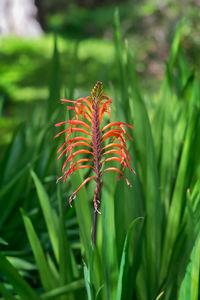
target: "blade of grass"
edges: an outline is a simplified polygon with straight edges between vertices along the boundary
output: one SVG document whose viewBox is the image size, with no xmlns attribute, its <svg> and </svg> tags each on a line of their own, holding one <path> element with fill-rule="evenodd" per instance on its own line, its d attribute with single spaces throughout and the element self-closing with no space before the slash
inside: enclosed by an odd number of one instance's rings
<svg viewBox="0 0 200 300">
<path fill-rule="evenodd" d="M 36 264 L 33 264 L 29 262 L 28 261 L 18 257 L 8 256 L 6 257 L 9 262 L 17 269 L 28 270 L 35 270 L 37 269 L 35 265 Z"/>
<path fill-rule="evenodd" d="M 116 9 L 114 15 L 114 35 L 116 54 L 119 72 L 120 85 L 121 91 L 121 98 L 120 102 L 123 109 L 125 111 L 127 110 L 128 98 L 128 94 L 126 73 L 124 63 L 123 47 L 121 35 L 120 30 L 120 24 L 119 11 L 120 10 Z"/>
<path fill-rule="evenodd" d="M 173 81 L 174 83 L 173 76 L 173 70 L 179 52 L 182 29 L 184 24 L 184 20 L 182 20 L 179 24 L 174 37 L 173 40 L 168 61 L 167 61 L 165 74 L 157 100 L 158 104 L 157 103 L 156 109 L 152 123 L 152 127 L 154 139 L 155 148 L 157 160 L 158 161 L 160 160 L 162 143 L 163 132 L 163 128 L 164 124 L 166 124 L 164 121 L 164 117 L 167 116 L 166 108 L 168 107 L 167 104 L 171 99 L 171 92 Z M 164 102 L 165 105 L 163 105 L 163 100 Z"/>
<path fill-rule="evenodd" d="M 0 244 L 3 245 L 7 246 L 8 244 L 6 240 L 4 240 L 1 236 L 0 238 Z"/>
<path fill-rule="evenodd" d="M 84 277 L 85 283 L 87 294 L 88 300 L 94 300 L 94 291 L 92 286 L 91 285 L 90 280 L 89 271 L 85 263 L 84 264 Z"/>
<path fill-rule="evenodd" d="M 48 231 L 51 241 L 54 252 L 55 257 L 57 262 L 59 262 L 59 243 L 58 218 L 56 213 L 54 209 L 51 207 L 50 200 L 41 182 L 34 171 L 32 169 L 31 171 L 31 175 L 33 179 L 37 192 L 38 197 L 42 210 L 45 220 Z"/>
<path fill-rule="evenodd" d="M 102 293 L 104 286 L 105 285 L 101 285 L 97 291 L 95 298 L 95 300 L 101 300 L 102 298 Z"/>
<path fill-rule="evenodd" d="M 177 290 L 177 286 L 181 286 L 180 285 L 184 277 L 186 268 L 191 254 L 192 249 L 199 233 L 200 223 L 200 219 L 196 215 L 196 203 L 198 206 L 197 211 L 198 209 L 200 213 L 200 197 L 199 184 L 198 180 L 193 189 L 192 194 L 188 188 L 187 191 L 185 208 L 183 213 L 181 217 L 181 221 L 179 227 L 178 235 L 175 242 L 171 259 L 170 260 L 170 270 L 168 273 L 165 283 L 165 298 L 170 299 L 174 297 L 178 300 Z M 178 267 L 178 277 L 177 274 L 177 265 Z M 176 291 L 176 297 L 175 293 Z"/>
<path fill-rule="evenodd" d="M 172 184 L 173 170 L 173 162 L 174 154 L 173 150 L 174 144 L 174 132 L 173 113 L 174 109 L 173 104 L 173 99 L 170 80 L 170 76 L 168 76 L 169 70 L 166 74 L 165 85 L 163 88 L 162 101 L 162 105 L 163 112 L 160 116 L 163 118 L 162 122 L 159 118 L 159 121 L 163 123 L 162 128 L 162 135 L 160 149 L 160 178 L 161 200 L 165 208 L 165 213 L 167 214 L 169 209 L 170 201 L 170 196 Z M 155 131 L 157 131 L 160 125 L 157 122 L 156 126 Z M 157 133 L 154 134 L 157 135 Z"/>
<path fill-rule="evenodd" d="M 180 289 L 178 300 L 198 300 L 198 295 L 200 291 L 199 286 L 199 280 L 200 260 L 200 233 L 197 238 L 191 254 L 190 261 L 188 264 L 184 279 L 183 280 Z"/>
<path fill-rule="evenodd" d="M 60 284 L 62 285 L 66 284 L 72 280 L 72 265 L 70 251 L 70 246 L 67 238 L 67 234 L 64 221 L 63 202 L 63 200 L 61 194 L 61 189 L 60 185 L 57 185 L 57 196 L 58 200 L 59 216 L 59 262 L 60 280 Z"/>
<path fill-rule="evenodd" d="M 89 198 L 87 194 L 86 189 L 84 186 L 79 192 L 78 196 L 74 202 L 76 212 L 80 230 L 80 234 L 82 242 L 84 247 L 84 251 L 87 259 L 87 261 L 89 261 L 90 247 L 91 236 L 92 228 L 92 222 L 89 205 Z M 83 181 L 80 172 L 78 172 L 72 176 L 71 175 L 71 179 L 73 190 L 76 190 L 78 186 L 80 186 Z"/>
<path fill-rule="evenodd" d="M 72 65 L 73 66 L 72 71 L 70 75 L 69 92 L 69 99 L 72 99 L 74 95 L 74 91 L 76 83 L 76 78 L 78 62 L 78 57 L 79 43 L 80 42 L 76 41 L 74 47 L 74 55 Z"/>
<path fill-rule="evenodd" d="M 130 102 L 130 107 L 132 110 L 132 114 L 134 118 L 134 131 L 135 141 L 134 146 L 138 164 L 138 169 L 145 197 L 146 215 L 147 213 L 146 222 L 146 235 L 145 239 L 146 249 L 147 270 L 148 278 L 148 289 L 149 297 L 153 297 L 155 292 L 155 288 L 157 284 L 160 261 L 161 249 L 161 238 L 162 230 L 161 223 L 162 209 L 160 200 L 159 185 L 158 173 L 151 127 L 144 101 L 142 97 L 138 86 L 136 76 L 132 64 L 130 54 L 127 47 L 127 71 L 129 75 L 131 90 L 131 96 L 132 102 Z"/>
<path fill-rule="evenodd" d="M 185 23 L 185 19 L 182 19 L 179 23 L 177 27 L 177 29 L 174 37 L 173 40 L 170 52 L 169 61 L 168 59 L 169 67 L 171 70 L 174 66 L 179 50 L 183 27 Z"/>
<path fill-rule="evenodd" d="M 172 253 L 174 244 L 176 239 L 179 227 L 181 215 L 184 205 L 185 201 L 186 189 L 189 183 L 188 181 L 189 177 L 189 168 L 191 169 L 192 163 L 191 165 L 190 157 L 192 152 L 194 140 L 194 135 L 199 115 L 199 113 L 195 107 L 193 107 L 193 111 L 191 115 L 187 132 L 181 157 L 180 166 L 178 172 L 176 183 L 173 195 L 168 217 L 164 241 L 162 259 L 161 274 L 160 279 L 163 280 L 166 276 Z"/>
<path fill-rule="evenodd" d="M 118 268 L 118 264 L 116 242 L 115 221 L 114 198 L 115 187 L 117 182 L 116 177 L 112 174 L 105 174 L 103 180 L 104 184 L 102 194 L 102 207 L 101 211 L 103 236 L 102 245 L 102 261 L 104 266 L 103 271 L 103 278 L 105 294 L 105 299 L 109 300 L 110 299 L 115 299 L 116 293 L 117 282 Z"/>
<path fill-rule="evenodd" d="M 48 265 L 43 251 L 39 240 L 37 236 L 31 221 L 29 218 L 21 208 L 21 212 L 23 217 L 24 224 L 29 241 L 34 255 L 37 266 L 40 276 L 41 281 L 44 288 L 44 289 L 48 291 L 56 286 L 56 282 L 55 282 Z"/>
<path fill-rule="evenodd" d="M 12 285 L 15 290 L 19 295 L 22 299 L 28 299 L 35 300 L 39 300 L 40 298 L 35 292 L 28 284 L 19 274 L 16 269 L 12 266 L 4 256 L 0 253 L 0 267 L 1 271 Z"/>
<path fill-rule="evenodd" d="M 41 299 L 55 299 L 55 297 L 66 294 L 70 293 L 79 289 L 81 289 L 85 287 L 84 279 L 80 279 L 80 280 L 75 281 L 66 285 L 52 290 L 41 295 Z"/>
<path fill-rule="evenodd" d="M 128 253 L 127 253 L 129 248 L 129 244 L 132 232 L 136 224 L 137 224 L 139 220 L 144 219 L 140 217 L 134 220 L 133 220 L 129 227 L 124 243 L 123 250 L 121 258 L 120 268 L 119 273 L 117 287 L 116 300 L 120 300 L 122 295 L 123 283 L 123 276 L 125 272 L 126 266 L 128 263 Z"/>
<path fill-rule="evenodd" d="M 50 81 L 49 92 L 49 98 L 47 102 L 47 119 L 48 121 L 50 117 L 54 111 L 56 106 L 57 106 L 57 101 L 60 97 L 60 71 L 59 54 L 57 44 L 57 37 L 55 34 L 54 39 L 54 49 L 52 59 L 52 65 Z"/>
<path fill-rule="evenodd" d="M 11 141 L 6 150 L 5 155 L 1 163 L 1 168 L 0 181 L 1 185 L 2 183 L 4 184 L 9 181 L 11 176 L 10 175 L 15 169 L 16 171 L 16 163 L 19 159 L 22 149 L 24 149 L 25 145 L 25 133 L 24 129 L 22 125 L 19 125 L 15 132 L 14 133 Z"/>
<path fill-rule="evenodd" d="M 16 193 L 11 195 L 9 195 L 9 198 L 7 202 L 5 202 L 5 197 L 4 199 L 5 195 L 7 199 L 7 193 L 8 193 L 12 192 L 14 189 L 15 183 L 16 185 L 18 181 L 22 182 L 22 178 L 25 174 L 28 168 L 28 166 L 26 166 L 20 171 L 5 185 L 3 187 L 0 192 L 0 211 L 4 211 L 4 215 L 3 213 L 0 219 L 0 226 L 4 225 L 3 224 L 9 216 L 13 209 L 16 204 L 16 202 L 17 196 L 16 198 L 17 193 L 17 189 L 20 190 L 19 186 L 16 187 Z M 9 206 L 8 204 L 9 202 Z"/>
<path fill-rule="evenodd" d="M 0 291 L 2 295 L 4 298 L 4 299 L 9 300 L 16 300 L 16 296 L 15 298 L 4 286 L 0 281 Z"/>
</svg>

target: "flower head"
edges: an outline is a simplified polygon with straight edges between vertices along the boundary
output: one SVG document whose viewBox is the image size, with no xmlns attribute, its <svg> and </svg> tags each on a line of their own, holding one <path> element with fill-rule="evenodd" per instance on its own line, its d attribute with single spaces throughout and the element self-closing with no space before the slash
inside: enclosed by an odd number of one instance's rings
<svg viewBox="0 0 200 300">
<path fill-rule="evenodd" d="M 63 145 L 56 151 L 59 153 L 58 160 L 64 155 L 66 158 L 62 168 L 63 175 L 58 178 L 57 182 L 64 177 L 64 182 L 74 171 L 81 169 L 92 169 L 93 173 L 93 176 L 87 177 L 74 193 L 70 196 L 69 201 L 70 207 L 72 201 L 76 196 L 78 191 L 88 182 L 93 179 L 96 181 L 96 187 L 94 195 L 94 211 L 99 213 L 98 206 L 100 202 L 101 186 L 102 188 L 103 183 L 101 179 L 103 174 L 108 171 L 116 171 L 119 175 L 118 180 L 122 177 L 126 180 L 127 184 L 131 186 L 131 184 L 118 167 L 107 166 L 108 161 L 109 162 L 115 161 L 121 164 L 122 170 L 126 168 L 135 173 L 133 169 L 130 166 L 130 157 L 128 151 L 127 151 L 126 138 L 132 139 L 125 129 L 125 127 L 134 128 L 131 126 L 122 122 L 111 122 L 102 128 L 101 127 L 102 119 L 105 113 L 107 113 L 110 120 L 110 115 L 112 99 L 108 98 L 103 90 L 102 82 L 97 82 L 97 83 L 91 93 L 91 95 L 84 98 L 80 98 L 75 101 L 63 99 L 61 101 L 69 104 L 67 108 L 74 111 L 74 116 L 71 120 L 62 122 L 55 125 L 56 126 L 67 125 L 67 128 L 58 133 L 55 137 L 57 137 L 64 133 L 66 134 L 65 141 Z M 77 158 L 78 156 L 83 154 L 87 154 L 87 157 Z M 73 137 L 73 133 L 77 133 L 77 136 Z"/>
</svg>

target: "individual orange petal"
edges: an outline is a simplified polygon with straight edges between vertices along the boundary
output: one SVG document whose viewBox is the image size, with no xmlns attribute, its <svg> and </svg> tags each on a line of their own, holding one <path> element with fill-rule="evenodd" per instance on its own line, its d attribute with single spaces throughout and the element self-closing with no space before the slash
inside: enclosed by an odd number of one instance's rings
<svg viewBox="0 0 200 300">
<path fill-rule="evenodd" d="M 63 149 L 65 145 L 74 141 L 78 141 L 83 140 L 91 142 L 89 141 L 92 141 L 88 138 L 84 137 L 75 137 L 67 141 L 58 149 L 57 153 L 58 153 Z"/>
<path fill-rule="evenodd" d="M 103 153 L 101 156 L 114 153 L 120 156 L 118 157 L 121 157 L 121 151 L 114 149 L 110 150 L 109 150 Z"/>
<path fill-rule="evenodd" d="M 65 102 L 74 103 L 75 105 L 76 101 L 72 100 L 64 99 L 60 99 L 60 101 Z"/>
<path fill-rule="evenodd" d="M 81 159 L 77 161 L 73 164 L 69 167 L 71 168 L 72 167 L 74 167 L 79 164 L 87 161 L 93 161 L 93 159 L 89 159 L 85 158 L 83 159 Z M 66 171 L 65 170 L 66 164 L 64 164 L 62 168 L 62 172 Z"/>
<path fill-rule="evenodd" d="M 110 157 L 102 161 L 102 163 L 110 161 L 118 161 L 125 167 L 129 167 L 127 168 L 135 174 L 137 173 L 132 169 L 131 168 L 128 161 L 126 156 L 124 155 L 123 154 L 123 153 L 117 150 L 113 150 L 115 149 L 111 150 L 110 150 L 104 153 L 105 154 L 109 154 L 113 153 L 119 155 L 120 157 L 121 158 L 117 157 Z M 126 160 L 125 161 L 125 162 L 122 161 Z"/>
<path fill-rule="evenodd" d="M 61 154 L 58 156 L 58 159 L 60 159 L 60 158 L 66 151 L 70 149 L 71 151 L 74 147 L 79 146 L 86 146 L 92 148 L 92 146 L 87 143 L 83 142 L 75 142 L 77 143 L 73 143 L 71 144 L 70 142 L 70 144 L 67 148 L 63 150 Z"/>
<path fill-rule="evenodd" d="M 88 153 L 93 155 L 93 153 L 87 150 L 79 150 L 75 152 L 69 156 L 63 165 L 63 169 L 65 169 L 66 164 L 70 161 L 72 161 L 75 156 L 83 153 Z"/>
<path fill-rule="evenodd" d="M 77 192 L 88 182 L 92 179 L 95 179 L 96 181 L 96 177 L 93 176 L 91 177 L 86 178 L 76 191 L 74 192 L 73 193 L 70 197 L 69 200 L 69 205 L 71 206 L 72 199 L 73 201 L 76 197 Z"/>
<path fill-rule="evenodd" d="M 83 107 L 79 105 L 78 107 L 78 104 L 75 108 L 76 115 L 75 116 L 77 120 L 79 117 L 82 117 L 83 121 L 85 118 L 91 123 L 92 123 L 91 117 L 92 119 L 92 117 L 90 113 L 88 114 L 89 113 L 85 112 L 84 107 Z"/>
<path fill-rule="evenodd" d="M 110 129 L 110 130 L 103 134 L 102 139 L 105 137 L 109 137 L 116 134 L 123 135 L 124 134 L 132 140 L 132 138 L 127 133 L 120 129 Z"/>
<path fill-rule="evenodd" d="M 130 163 L 130 158 L 129 154 L 127 150 L 123 145 L 116 143 L 111 143 L 102 148 L 102 150 L 107 149 L 111 147 L 117 147 L 124 150 L 125 151 L 129 161 Z"/>
<path fill-rule="evenodd" d="M 87 114 L 91 117 L 92 117 L 92 113 L 86 105 L 79 103 L 78 103 L 75 105 L 79 107 L 80 108 L 81 108 L 82 111 L 85 110 Z"/>
<path fill-rule="evenodd" d="M 113 126 L 118 126 L 123 125 L 127 126 L 132 129 L 134 128 L 130 125 L 122 122 L 112 122 L 103 127 L 102 131 L 101 129 L 102 132 L 108 128 L 112 127 Z"/>
<path fill-rule="evenodd" d="M 65 176 L 63 183 L 65 182 L 68 176 L 69 176 L 77 170 L 86 168 L 90 168 L 94 169 L 94 167 L 89 165 L 84 165 L 74 168 L 70 168 L 68 172 L 67 170 L 67 174 Z"/>
<path fill-rule="evenodd" d="M 69 131 L 70 133 L 73 132 L 81 132 L 91 136 L 91 134 L 87 131 L 81 128 L 71 128 L 64 130 L 57 134 L 55 137 L 56 138 L 62 134 L 62 133 L 67 132 Z"/>
<path fill-rule="evenodd" d="M 90 131 L 91 129 L 91 127 L 86 123 L 82 121 L 76 120 L 69 120 L 71 121 L 66 121 L 55 124 L 56 127 L 60 126 L 67 123 L 73 125 L 81 125 L 89 129 Z"/>
<path fill-rule="evenodd" d="M 99 114 L 100 120 L 101 120 L 105 111 L 107 111 L 108 106 L 111 104 L 112 100 L 113 99 L 109 99 L 109 100 L 103 103 L 99 110 Z"/>
<path fill-rule="evenodd" d="M 92 113 L 93 110 L 92 105 L 92 103 L 86 98 L 80 98 L 75 101 L 78 102 L 82 101 L 86 103 L 89 107 Z"/>
<path fill-rule="evenodd" d="M 110 157 L 102 161 L 102 163 L 112 161 L 117 161 L 121 162 L 121 158 L 117 157 Z"/>
<path fill-rule="evenodd" d="M 131 183 L 129 181 L 123 174 L 120 170 L 114 167 L 110 167 L 110 168 L 105 169 L 102 171 L 102 175 L 105 171 L 114 171 L 119 173 L 120 175 L 119 180 L 122 176 L 124 178 L 129 186 L 132 187 Z"/>
<path fill-rule="evenodd" d="M 77 105 L 82 107 L 83 110 L 83 107 L 90 116 L 91 118 L 92 116 L 92 105 L 87 99 L 81 98 L 77 100 L 76 101 L 64 99 L 61 99 L 62 103 L 63 102 L 73 103 L 75 106 L 75 107 L 67 106 L 68 109 L 75 109 L 76 105 L 77 107 Z M 79 102 L 81 101 L 85 102 L 87 103 L 89 107 L 88 107 L 85 105 Z"/>
</svg>

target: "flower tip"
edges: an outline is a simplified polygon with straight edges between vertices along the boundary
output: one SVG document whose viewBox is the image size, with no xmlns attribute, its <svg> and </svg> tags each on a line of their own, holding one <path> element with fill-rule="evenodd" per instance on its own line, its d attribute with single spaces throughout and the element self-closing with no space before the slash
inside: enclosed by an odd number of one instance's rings
<svg viewBox="0 0 200 300">
<path fill-rule="evenodd" d="M 69 200 L 69 204 L 72 209 L 72 199 L 73 201 L 72 196 L 70 196 Z"/>
<path fill-rule="evenodd" d="M 96 204 L 95 207 L 94 211 L 98 213 L 98 214 L 102 214 L 101 213 L 98 209 Z"/>
<path fill-rule="evenodd" d="M 136 175 L 137 175 L 136 171 L 132 169 L 130 170 Z"/>
<path fill-rule="evenodd" d="M 56 185 L 60 180 L 61 179 L 64 177 L 62 176 L 60 177 L 56 180 Z"/>
<path fill-rule="evenodd" d="M 76 194 L 72 194 L 69 199 L 69 204 L 71 208 L 72 206 L 72 201 L 76 198 Z"/>
<path fill-rule="evenodd" d="M 128 179 L 126 179 L 127 185 L 131 187 L 132 187 L 132 184 L 130 183 Z"/>
</svg>

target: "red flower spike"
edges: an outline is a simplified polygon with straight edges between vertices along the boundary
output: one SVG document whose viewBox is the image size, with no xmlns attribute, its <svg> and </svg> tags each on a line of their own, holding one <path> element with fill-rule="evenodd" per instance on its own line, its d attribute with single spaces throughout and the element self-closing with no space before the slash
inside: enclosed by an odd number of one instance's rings
<svg viewBox="0 0 200 300">
<path fill-rule="evenodd" d="M 58 159 L 63 155 L 67 156 L 62 168 L 63 175 L 57 180 L 57 182 L 64 177 L 64 183 L 68 177 L 77 170 L 86 168 L 94 170 L 95 176 L 87 177 L 75 192 L 70 196 L 69 201 L 70 207 L 72 201 L 76 196 L 79 190 L 88 182 L 93 179 L 96 181 L 96 186 L 93 198 L 95 214 L 101 213 L 98 208 L 100 203 L 101 193 L 101 189 L 103 182 L 101 181 L 103 173 L 109 171 L 119 172 L 118 181 L 122 176 L 130 187 L 131 185 L 120 169 L 112 166 L 102 170 L 105 163 L 114 162 L 120 163 L 123 171 L 126 167 L 131 171 L 135 173 L 135 171 L 130 168 L 130 157 L 127 150 L 126 141 L 126 137 L 132 140 L 131 136 L 126 131 L 125 127 L 132 129 L 134 128 L 130 125 L 122 122 L 112 122 L 100 129 L 103 116 L 107 112 L 109 119 L 111 110 L 110 106 L 113 100 L 107 97 L 103 90 L 102 83 L 98 81 L 91 93 L 91 95 L 84 98 L 80 98 L 75 101 L 71 100 L 61 99 L 63 104 L 70 103 L 71 106 L 67 106 L 67 109 L 74 110 L 74 116 L 72 120 L 61 122 L 54 126 L 61 126 L 65 124 L 68 128 L 63 130 L 54 137 L 59 137 L 62 133 L 66 133 L 65 143 L 58 149 L 57 153 L 61 152 L 58 157 Z M 83 135 L 78 136 L 68 139 L 73 132 Z M 86 154 L 90 156 L 89 158 L 77 158 L 77 156 Z M 104 145 L 104 143 L 107 139 L 111 139 L 109 145 Z M 93 241 L 95 241 L 96 232 L 93 232 Z M 109 154 L 113 155 L 109 157 L 104 156 Z M 78 150 L 74 151 L 74 148 L 78 148 Z M 68 162 L 69 164 L 67 169 Z"/>
</svg>

